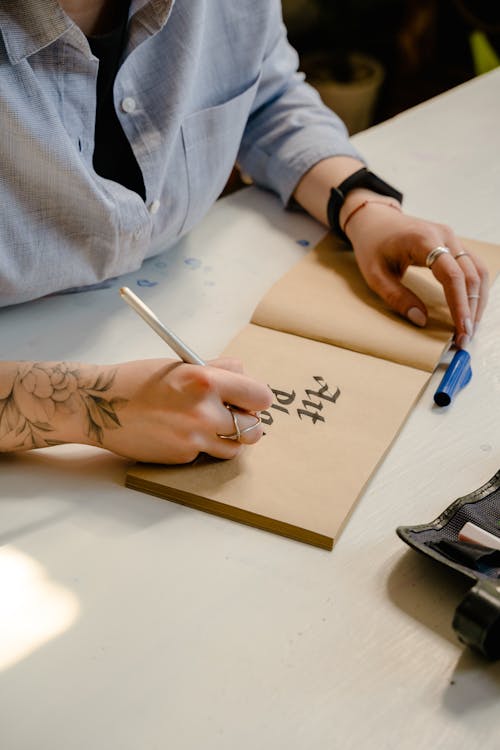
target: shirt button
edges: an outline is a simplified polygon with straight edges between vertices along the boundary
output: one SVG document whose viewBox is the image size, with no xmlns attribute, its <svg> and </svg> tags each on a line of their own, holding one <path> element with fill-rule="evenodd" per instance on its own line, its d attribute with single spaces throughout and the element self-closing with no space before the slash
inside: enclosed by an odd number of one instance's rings
<svg viewBox="0 0 500 750">
<path fill-rule="evenodd" d="M 155 200 L 150 204 L 149 209 L 149 211 L 151 215 L 153 215 L 157 213 L 161 205 L 159 200 Z"/>
<path fill-rule="evenodd" d="M 135 111 L 136 107 L 136 102 L 134 98 L 132 97 L 126 97 L 122 100 L 121 105 L 121 107 L 123 111 L 127 113 L 131 113 Z"/>
</svg>

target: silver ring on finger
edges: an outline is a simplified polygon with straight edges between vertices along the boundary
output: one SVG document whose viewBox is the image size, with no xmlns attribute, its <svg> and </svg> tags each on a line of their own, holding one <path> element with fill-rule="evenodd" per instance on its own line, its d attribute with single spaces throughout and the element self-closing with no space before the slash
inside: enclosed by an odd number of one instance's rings
<svg viewBox="0 0 500 750">
<path fill-rule="evenodd" d="M 480 297 L 480 295 L 478 294 L 470 294 L 466 296 L 468 297 L 466 298 L 471 299 L 479 299 Z"/>
<path fill-rule="evenodd" d="M 217 437 L 224 439 L 233 440 L 239 442 L 242 432 L 240 428 L 238 417 L 236 412 L 227 404 L 226 407 L 230 413 L 233 421 L 234 428 L 234 432 L 230 434 L 223 434 L 217 433 Z"/>
<path fill-rule="evenodd" d="M 425 265 L 430 269 L 434 263 L 440 255 L 445 254 L 451 254 L 450 250 L 447 246 L 443 245 L 439 245 L 431 250 L 428 254 L 425 260 Z"/>
<path fill-rule="evenodd" d="M 465 256 L 469 256 L 469 254 L 467 251 L 464 250 L 459 252 L 454 256 L 455 261 L 461 257 Z"/>
<path fill-rule="evenodd" d="M 241 435 L 245 434 L 256 428 L 261 422 L 261 417 L 256 414 L 249 414 L 249 416 L 253 416 L 256 420 L 255 423 L 241 429 L 237 415 L 228 405 L 227 407 L 231 414 L 233 419 L 233 423 L 235 427 L 235 432 L 228 435 L 216 433 L 218 437 L 223 439 L 234 440 L 240 442 Z"/>
</svg>

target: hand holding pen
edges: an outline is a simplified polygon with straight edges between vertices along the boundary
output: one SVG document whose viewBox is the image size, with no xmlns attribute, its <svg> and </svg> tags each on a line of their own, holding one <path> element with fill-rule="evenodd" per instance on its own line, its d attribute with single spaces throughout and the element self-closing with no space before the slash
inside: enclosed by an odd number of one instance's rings
<svg viewBox="0 0 500 750">
<path fill-rule="evenodd" d="M 263 433 L 258 412 L 270 406 L 272 395 L 268 387 L 244 375 L 239 364 L 230 358 L 207 364 L 158 319 L 154 313 L 129 289 L 125 287 L 120 290 L 121 296 L 178 355 L 184 363 L 197 366 L 184 367 L 179 363 L 169 364 L 165 375 L 164 396 L 160 387 L 158 397 L 169 401 L 168 409 L 162 416 L 169 434 L 177 434 L 177 445 L 172 445 L 169 453 L 173 458 L 141 459 L 159 461 L 167 463 L 181 463 L 193 460 L 200 451 L 221 458 L 231 458 L 239 452 L 242 443 L 251 444 L 259 440 Z"/>
</svg>

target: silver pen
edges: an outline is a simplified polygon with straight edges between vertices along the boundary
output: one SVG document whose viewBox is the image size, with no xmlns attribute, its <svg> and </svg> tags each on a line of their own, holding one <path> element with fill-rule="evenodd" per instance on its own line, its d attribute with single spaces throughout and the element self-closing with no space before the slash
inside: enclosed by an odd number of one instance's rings
<svg viewBox="0 0 500 750">
<path fill-rule="evenodd" d="M 133 292 L 127 287 L 120 287 L 120 295 L 143 319 L 172 349 L 181 359 L 185 363 L 200 365 L 204 366 L 207 364 L 181 340 L 161 322 L 148 306 Z"/>
<path fill-rule="evenodd" d="M 121 296 L 143 319 L 170 347 L 181 359 L 184 363 L 206 366 L 206 363 L 169 329 L 164 325 L 144 302 L 127 287 L 121 287 L 119 291 Z M 218 437 L 224 439 L 240 441 L 241 435 L 250 431 L 256 427 L 261 421 L 260 415 L 254 412 L 250 412 L 225 402 L 224 405 L 229 411 L 233 421 L 235 432 L 228 435 L 217 433 Z M 256 422 L 242 429 L 239 424 L 238 416 L 242 414 L 246 414 L 256 418 Z"/>
</svg>

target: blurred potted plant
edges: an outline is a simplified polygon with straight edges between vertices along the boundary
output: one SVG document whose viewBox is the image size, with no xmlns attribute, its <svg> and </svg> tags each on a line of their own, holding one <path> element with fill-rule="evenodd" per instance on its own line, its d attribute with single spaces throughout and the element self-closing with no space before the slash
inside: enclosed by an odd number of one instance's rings
<svg viewBox="0 0 500 750">
<path fill-rule="evenodd" d="M 379 92 L 385 76 L 384 66 L 379 60 L 362 49 L 369 46 L 370 37 L 377 35 L 377 26 L 383 19 L 383 11 L 397 0 L 314 0 L 318 11 L 318 21 L 312 41 L 313 50 L 301 56 L 301 64 L 308 80 L 319 92 L 324 102 L 344 120 L 351 134 L 364 129 L 371 124 Z"/>
</svg>

